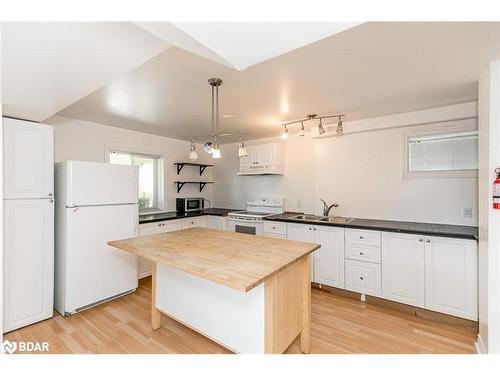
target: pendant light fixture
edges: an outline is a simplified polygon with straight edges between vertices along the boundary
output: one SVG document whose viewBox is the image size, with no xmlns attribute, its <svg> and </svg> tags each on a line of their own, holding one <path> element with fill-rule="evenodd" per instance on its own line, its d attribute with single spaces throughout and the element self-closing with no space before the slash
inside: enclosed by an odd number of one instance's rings
<svg viewBox="0 0 500 375">
<path fill-rule="evenodd" d="M 189 155 L 189 159 L 190 161 L 194 161 L 198 160 L 198 155 L 195 148 L 195 144 L 191 141 L 190 151 Z"/>
<path fill-rule="evenodd" d="M 239 158 L 246 157 L 248 156 L 248 153 L 244 144 L 242 137 L 240 137 L 240 141 L 239 145 L 238 154 Z"/>
<path fill-rule="evenodd" d="M 288 129 L 286 125 L 284 125 L 284 129 L 282 135 L 281 133 L 281 138 L 284 140 L 288 139 Z"/>
<path fill-rule="evenodd" d="M 191 139 L 191 144 L 190 159 L 196 155 L 195 161 L 198 157 L 196 153 L 192 139 L 201 139 L 205 140 L 210 139 L 204 143 L 202 147 L 203 151 L 211 155 L 215 159 L 221 158 L 220 141 L 220 137 L 231 136 L 240 136 L 239 157 L 247 156 L 247 152 L 244 146 L 242 136 L 250 135 L 250 133 L 242 132 L 220 133 L 219 128 L 219 103 L 218 92 L 219 86 L 221 86 L 223 82 L 221 78 L 209 78 L 208 81 L 211 87 L 212 106 L 211 129 L 211 136 L 197 136 L 185 137 L 185 139 Z"/>
</svg>

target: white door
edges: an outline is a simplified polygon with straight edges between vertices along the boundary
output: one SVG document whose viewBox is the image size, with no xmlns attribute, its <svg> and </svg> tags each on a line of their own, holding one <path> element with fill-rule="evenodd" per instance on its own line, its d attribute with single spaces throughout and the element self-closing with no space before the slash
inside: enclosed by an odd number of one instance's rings
<svg viewBox="0 0 500 375">
<path fill-rule="evenodd" d="M 4 331 L 10 331 L 35 322 L 52 317 L 53 313 L 54 267 L 54 203 L 48 199 L 4 200 L 4 326 Z"/>
<path fill-rule="evenodd" d="M 4 199 L 49 198 L 53 196 L 54 190 L 53 165 L 53 130 L 51 126 L 26 121 L 3 118 L 4 177 Z"/>
<path fill-rule="evenodd" d="M 436 237 L 425 237 L 425 273 L 426 277 L 425 288 L 425 308 L 468 319 L 478 320 L 478 302 L 477 243 L 471 240 Z"/>
<path fill-rule="evenodd" d="M 139 236 L 144 236 L 162 233 L 166 231 L 166 222 L 156 222 L 152 223 L 143 224 L 139 225 Z M 152 262 L 149 260 L 141 257 L 137 257 L 137 269 L 138 279 L 140 279 L 152 275 Z"/>
<path fill-rule="evenodd" d="M 345 285 L 344 274 L 344 257 L 345 253 L 344 246 L 344 228 L 320 226 L 313 226 L 314 242 L 320 244 L 321 248 L 314 252 L 313 258 L 314 264 L 314 274 L 313 281 L 322 284 L 343 289 Z"/>
<path fill-rule="evenodd" d="M 67 208 L 66 269 L 66 302 L 65 311 L 69 312 L 137 288 L 137 256 L 106 245 L 110 241 L 137 237 L 138 215 L 138 205 L 117 205 L 115 206 L 102 206 Z"/>
<path fill-rule="evenodd" d="M 423 308 L 425 304 L 425 265 L 424 236 L 385 232 L 382 235 L 382 297 L 391 300 Z"/>
<path fill-rule="evenodd" d="M 138 203 L 138 167 L 103 163 L 76 161 L 66 161 L 67 189 L 67 202 L 66 206 L 81 206 L 106 204 L 108 205 L 117 204 Z"/>
</svg>

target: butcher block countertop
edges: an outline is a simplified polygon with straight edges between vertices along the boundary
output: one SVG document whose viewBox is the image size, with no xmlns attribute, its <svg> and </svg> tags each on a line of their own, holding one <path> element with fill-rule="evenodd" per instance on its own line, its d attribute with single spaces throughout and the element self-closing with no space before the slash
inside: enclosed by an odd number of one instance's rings
<svg viewBox="0 0 500 375">
<path fill-rule="evenodd" d="M 183 230 L 116 241 L 107 242 L 111 246 L 135 254 L 142 257 L 226 286 L 243 292 L 247 292 L 294 263 L 318 249 L 320 245 L 316 244 L 242 234 L 213 229 L 201 228 L 193 228 Z"/>
</svg>

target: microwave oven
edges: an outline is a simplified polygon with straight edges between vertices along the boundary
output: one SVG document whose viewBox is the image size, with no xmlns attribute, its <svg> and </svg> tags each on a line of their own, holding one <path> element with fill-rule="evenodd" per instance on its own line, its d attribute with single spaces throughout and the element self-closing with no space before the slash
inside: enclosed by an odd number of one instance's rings
<svg viewBox="0 0 500 375">
<path fill-rule="evenodd" d="M 176 198 L 176 211 L 179 213 L 184 213 L 195 212 L 203 210 L 204 206 L 204 198 Z"/>
</svg>

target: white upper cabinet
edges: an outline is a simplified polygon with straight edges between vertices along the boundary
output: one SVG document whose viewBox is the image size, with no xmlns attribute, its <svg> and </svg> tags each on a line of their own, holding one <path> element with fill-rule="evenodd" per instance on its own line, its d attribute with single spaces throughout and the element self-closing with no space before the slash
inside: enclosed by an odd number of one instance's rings
<svg viewBox="0 0 500 375">
<path fill-rule="evenodd" d="M 425 307 L 428 309 L 476 321 L 478 317 L 478 275 L 477 271 L 478 263 L 477 245 L 476 241 L 459 239 L 436 237 L 425 237 Z"/>
<path fill-rule="evenodd" d="M 382 297 L 394 301 L 424 308 L 425 306 L 425 275 L 424 236 L 386 232 L 382 233 Z"/>
<path fill-rule="evenodd" d="M 247 145 L 246 149 L 249 156 L 240 158 L 240 169 L 238 173 L 240 175 L 278 174 L 284 174 L 284 144 L 277 142 L 270 143 Z"/>
<path fill-rule="evenodd" d="M 3 118 L 4 176 L 4 199 L 23 199 L 52 197 L 54 192 L 53 166 L 53 130 L 51 126 L 26 121 L 7 118 Z"/>
</svg>

